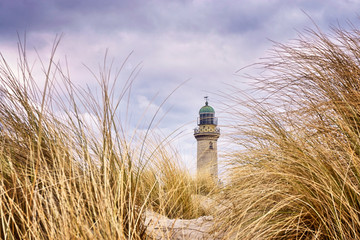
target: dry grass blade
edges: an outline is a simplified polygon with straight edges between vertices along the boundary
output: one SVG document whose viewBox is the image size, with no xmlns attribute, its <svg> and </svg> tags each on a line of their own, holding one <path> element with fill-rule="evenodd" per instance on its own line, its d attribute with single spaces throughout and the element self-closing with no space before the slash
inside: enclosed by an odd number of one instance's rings
<svg viewBox="0 0 360 240">
<path fill-rule="evenodd" d="M 251 120 L 244 129 L 234 126 L 234 137 L 245 148 L 239 153 L 235 153 L 232 162 L 234 167 L 229 171 L 230 183 L 224 191 L 224 200 L 227 204 L 227 210 L 219 214 L 217 226 L 222 229 L 222 237 L 242 239 L 360 239 L 360 135 L 360 65 L 359 30 L 333 29 L 332 35 L 328 35 L 316 31 L 308 30 L 295 41 L 288 45 L 277 44 L 271 56 L 261 64 L 270 73 L 257 81 L 258 90 L 267 94 L 265 98 L 248 101 L 245 106 L 253 113 L 246 118 Z"/>
<path fill-rule="evenodd" d="M 54 54 L 59 42 L 56 39 L 48 66 L 41 62 L 44 71 L 45 87 L 43 91 L 39 89 L 27 61 L 25 48 L 20 43 L 20 77 L 15 75 L 4 57 L 1 55 L 0 73 L 2 100 L 0 104 L 0 220 L 0 239 L 147 239 L 146 228 L 144 224 L 144 211 L 150 208 L 169 216 L 191 218 L 201 214 L 190 197 L 196 190 L 191 179 L 175 160 L 178 156 L 171 154 L 167 146 L 167 141 L 156 139 L 148 128 L 145 137 L 137 133 L 133 136 L 125 130 L 118 118 L 119 108 L 128 108 L 125 98 L 131 88 L 131 83 L 138 72 L 138 67 L 125 82 L 125 87 L 116 98 L 116 80 L 121 74 L 116 72 L 114 81 L 110 68 L 104 67 L 97 78 L 102 98 L 98 100 L 91 91 L 77 87 L 59 64 L 54 63 Z M 64 88 L 56 87 L 59 80 Z M 85 118 L 90 115 L 92 120 Z"/>
</svg>

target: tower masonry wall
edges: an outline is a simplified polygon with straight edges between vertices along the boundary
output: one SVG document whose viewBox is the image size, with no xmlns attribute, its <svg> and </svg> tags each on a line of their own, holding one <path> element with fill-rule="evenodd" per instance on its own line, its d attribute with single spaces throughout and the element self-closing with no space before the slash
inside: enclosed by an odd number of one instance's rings
<svg viewBox="0 0 360 240">
<path fill-rule="evenodd" d="M 196 136 L 197 142 L 197 170 L 198 174 L 205 175 L 210 175 L 215 178 L 217 178 L 218 174 L 217 151 L 217 140 L 219 136 L 220 135 L 216 135 L 210 136 L 203 135 L 199 136 Z"/>
<path fill-rule="evenodd" d="M 197 123 L 198 127 L 194 129 L 194 135 L 197 141 L 197 174 L 207 177 L 212 177 L 216 182 L 218 179 L 218 167 L 217 144 L 217 140 L 220 135 L 220 128 L 217 127 L 218 123 L 217 119 L 215 116 L 215 111 L 212 107 L 208 105 L 208 97 L 204 97 L 206 101 L 204 106 L 199 110 L 199 117 Z"/>
</svg>

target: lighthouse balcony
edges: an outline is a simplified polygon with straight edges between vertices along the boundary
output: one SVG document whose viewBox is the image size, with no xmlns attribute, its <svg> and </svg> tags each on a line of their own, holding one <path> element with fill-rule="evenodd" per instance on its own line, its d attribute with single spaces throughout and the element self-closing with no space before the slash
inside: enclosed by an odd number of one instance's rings
<svg viewBox="0 0 360 240">
<path fill-rule="evenodd" d="M 202 134 L 215 135 L 219 135 L 220 133 L 220 128 L 207 128 L 199 127 L 194 129 L 194 135 L 200 134 L 204 135 Z"/>
</svg>

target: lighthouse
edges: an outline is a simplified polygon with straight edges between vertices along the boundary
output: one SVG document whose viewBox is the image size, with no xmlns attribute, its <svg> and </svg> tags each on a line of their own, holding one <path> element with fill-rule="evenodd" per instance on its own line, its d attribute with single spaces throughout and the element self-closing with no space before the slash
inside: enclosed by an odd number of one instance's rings
<svg viewBox="0 0 360 240">
<path fill-rule="evenodd" d="M 215 116 L 215 111 L 208 103 L 208 97 L 205 97 L 205 104 L 199 111 L 199 116 L 197 122 L 198 127 L 194 129 L 194 136 L 197 141 L 197 175 L 201 174 L 203 176 L 211 176 L 216 182 L 218 177 L 218 168 L 217 145 L 217 141 L 220 135 L 220 130 L 217 126 L 218 120 Z"/>
</svg>

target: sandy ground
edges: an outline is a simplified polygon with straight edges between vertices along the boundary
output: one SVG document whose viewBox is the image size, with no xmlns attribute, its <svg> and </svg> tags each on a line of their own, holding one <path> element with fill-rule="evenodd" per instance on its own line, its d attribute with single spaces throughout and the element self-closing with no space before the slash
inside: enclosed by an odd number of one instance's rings
<svg viewBox="0 0 360 240">
<path fill-rule="evenodd" d="M 213 223 L 213 216 L 205 216 L 195 219 L 186 220 L 180 219 L 170 219 L 157 213 L 148 210 L 146 213 L 146 218 L 145 223 L 147 226 L 147 234 L 155 239 L 159 240 L 166 239 L 176 240 L 191 239 L 214 239 L 209 233 L 212 227 Z"/>
<path fill-rule="evenodd" d="M 147 234 L 155 239 L 159 240 L 165 239 L 176 240 L 191 239 L 196 240 L 201 239 L 212 240 L 217 239 L 210 233 L 213 227 L 214 221 L 213 216 L 203 216 L 196 219 L 170 219 L 160 214 L 154 212 L 148 209 L 145 213 L 145 223 L 147 226 Z M 203 209 L 207 212 L 211 214 L 222 209 L 222 206 L 217 203 L 213 200 L 207 197 L 199 195 L 194 195 L 192 200 L 198 202 Z"/>
</svg>

